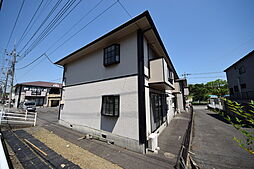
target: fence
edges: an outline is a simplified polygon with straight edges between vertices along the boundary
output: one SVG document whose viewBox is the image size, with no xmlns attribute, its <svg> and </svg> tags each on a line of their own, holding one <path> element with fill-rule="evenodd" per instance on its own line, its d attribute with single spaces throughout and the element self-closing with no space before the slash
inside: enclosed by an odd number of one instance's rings
<svg viewBox="0 0 254 169">
<path fill-rule="evenodd" d="M 191 115 L 190 122 L 189 120 L 188 126 L 185 133 L 180 150 L 177 161 L 176 166 L 176 168 L 181 169 L 187 169 L 188 157 L 190 145 L 190 143 L 192 135 L 193 118 L 193 107 L 190 107 L 190 108 L 189 112 L 190 110 Z"/>
<path fill-rule="evenodd" d="M 31 112 L 27 112 L 27 111 L 24 113 L 9 112 L 4 110 L 3 108 L 1 111 L 0 109 L 0 125 L 5 123 L 12 124 L 23 125 L 21 124 L 25 125 L 23 124 L 31 125 L 35 126 L 36 125 L 37 113 L 38 112 L 33 113 Z"/>
</svg>

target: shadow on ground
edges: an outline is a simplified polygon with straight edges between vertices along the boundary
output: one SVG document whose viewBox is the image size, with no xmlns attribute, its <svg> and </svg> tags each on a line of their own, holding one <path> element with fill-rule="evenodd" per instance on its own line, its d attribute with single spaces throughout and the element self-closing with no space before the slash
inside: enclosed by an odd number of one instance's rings
<svg viewBox="0 0 254 169">
<path fill-rule="evenodd" d="M 218 114 L 208 113 L 207 113 L 208 115 L 221 121 L 227 124 L 231 124 L 225 119 L 223 119 L 225 118 Z"/>
</svg>

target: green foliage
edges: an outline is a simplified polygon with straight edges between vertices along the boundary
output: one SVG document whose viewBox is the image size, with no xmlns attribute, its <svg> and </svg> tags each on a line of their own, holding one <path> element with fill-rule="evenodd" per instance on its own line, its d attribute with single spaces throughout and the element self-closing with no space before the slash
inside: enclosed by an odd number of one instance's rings
<svg viewBox="0 0 254 169">
<path fill-rule="evenodd" d="M 208 90 L 209 94 L 214 95 L 216 95 L 220 97 L 225 95 L 228 94 L 228 85 L 226 80 L 218 79 L 217 80 L 209 82 L 207 82 L 206 86 Z"/>
<path fill-rule="evenodd" d="M 217 80 L 209 82 L 205 83 L 207 84 L 200 83 L 202 84 L 190 84 L 189 86 L 190 94 L 193 98 L 193 101 L 205 101 L 209 98 L 208 95 L 216 95 L 220 97 L 225 95 L 229 93 L 228 89 L 228 85 L 226 81 L 227 80 L 218 79 Z"/>
<path fill-rule="evenodd" d="M 197 84 L 191 85 L 191 84 L 189 85 L 190 95 L 193 96 L 193 100 L 196 101 L 206 101 L 208 98 L 208 91 L 205 86 L 205 84 L 201 83 L 203 84 Z"/>
<path fill-rule="evenodd" d="M 247 106 L 245 107 L 238 103 L 237 102 L 225 99 L 224 98 L 225 103 L 231 112 L 235 113 L 235 116 L 229 116 L 224 113 L 218 113 L 222 116 L 238 130 L 245 136 L 245 139 L 243 140 L 239 139 L 235 137 L 233 139 L 237 142 L 239 146 L 250 153 L 254 155 L 254 151 L 253 147 L 254 143 L 254 137 L 253 130 L 252 132 L 247 130 L 246 127 L 248 127 L 252 130 L 254 129 L 254 111 L 250 109 L 253 108 L 254 110 L 254 102 L 252 101 L 247 105 L 252 108 L 249 108 L 247 112 L 243 109 L 248 107 Z"/>
</svg>

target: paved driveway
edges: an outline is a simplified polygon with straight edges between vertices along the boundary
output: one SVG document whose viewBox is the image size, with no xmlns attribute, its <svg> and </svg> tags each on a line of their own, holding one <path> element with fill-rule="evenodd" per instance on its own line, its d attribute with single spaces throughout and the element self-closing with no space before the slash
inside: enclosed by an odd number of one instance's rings
<svg viewBox="0 0 254 169">
<path fill-rule="evenodd" d="M 254 156 L 242 149 L 237 144 L 233 139 L 234 136 L 238 138 L 242 138 L 242 134 L 238 131 L 231 126 L 233 125 L 228 124 L 220 118 L 220 116 L 213 112 L 206 110 L 204 106 L 194 107 L 195 116 L 194 117 L 194 130 L 192 144 L 191 149 L 196 154 L 192 156 L 196 163 L 198 163 L 199 167 L 204 168 L 214 168 L 218 169 L 237 168 L 241 169 L 254 168 Z"/>
</svg>

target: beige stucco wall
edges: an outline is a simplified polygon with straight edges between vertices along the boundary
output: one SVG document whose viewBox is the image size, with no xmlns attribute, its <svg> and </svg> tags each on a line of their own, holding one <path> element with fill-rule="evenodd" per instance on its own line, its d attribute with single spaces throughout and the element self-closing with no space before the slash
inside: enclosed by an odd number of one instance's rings
<svg viewBox="0 0 254 169">
<path fill-rule="evenodd" d="M 138 132 L 138 87 L 137 76 L 132 76 L 130 77 L 104 81 L 69 87 L 64 88 L 63 96 L 64 102 L 64 107 L 61 113 L 61 120 L 67 121 L 68 123 L 77 125 L 86 126 L 95 129 L 100 130 L 124 137 L 133 139 L 138 140 L 139 137 Z M 110 95 L 113 94 L 120 94 L 120 117 L 112 117 L 102 116 L 101 113 L 102 95 Z"/>
<path fill-rule="evenodd" d="M 113 65 L 105 67 L 103 64 L 103 47 L 81 58 L 66 65 L 65 77 L 66 81 L 65 85 L 70 85 L 87 82 L 116 77 L 123 76 L 131 74 L 137 74 L 137 33 L 135 32 L 119 40 L 110 42 L 109 41 L 108 46 L 115 43 L 120 44 L 120 63 Z"/>
</svg>

